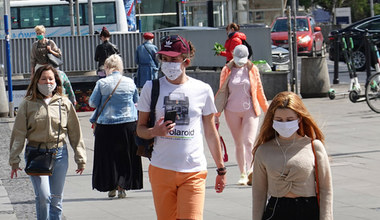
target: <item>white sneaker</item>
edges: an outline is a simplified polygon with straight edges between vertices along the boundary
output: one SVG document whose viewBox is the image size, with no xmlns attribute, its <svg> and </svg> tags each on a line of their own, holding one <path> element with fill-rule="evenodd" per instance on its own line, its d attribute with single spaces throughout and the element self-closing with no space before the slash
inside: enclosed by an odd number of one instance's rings
<svg viewBox="0 0 380 220">
<path fill-rule="evenodd" d="M 242 173 L 240 178 L 238 182 L 239 185 L 247 185 L 248 179 L 247 175 L 245 174 L 247 173 Z"/>
</svg>

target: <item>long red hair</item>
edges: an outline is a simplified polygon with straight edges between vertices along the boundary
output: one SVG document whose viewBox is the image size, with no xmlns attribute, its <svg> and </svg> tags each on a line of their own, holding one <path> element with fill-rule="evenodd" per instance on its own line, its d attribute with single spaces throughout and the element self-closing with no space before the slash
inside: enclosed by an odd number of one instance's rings
<svg viewBox="0 0 380 220">
<path fill-rule="evenodd" d="M 312 117 L 299 96 L 292 92 L 281 92 L 276 95 L 272 101 L 264 118 L 263 124 L 262 124 L 259 135 L 256 141 L 252 152 L 254 157 L 257 150 L 259 146 L 275 138 L 275 131 L 272 126 L 275 111 L 280 108 L 287 108 L 292 110 L 296 113 L 300 120 L 299 128 L 296 132 L 301 136 L 307 136 L 313 139 L 317 139 L 324 143 L 324 136 L 317 124 Z"/>
</svg>

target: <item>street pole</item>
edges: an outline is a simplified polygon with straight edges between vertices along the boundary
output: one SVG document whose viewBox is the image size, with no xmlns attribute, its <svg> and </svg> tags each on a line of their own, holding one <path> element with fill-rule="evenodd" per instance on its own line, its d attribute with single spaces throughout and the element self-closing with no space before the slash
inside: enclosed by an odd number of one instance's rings
<svg viewBox="0 0 380 220">
<path fill-rule="evenodd" d="M 141 21 L 141 0 L 137 0 L 138 8 L 139 17 L 138 22 L 139 32 L 141 33 L 142 32 Z"/>
<path fill-rule="evenodd" d="M 76 19 L 77 23 L 76 21 L 77 29 L 77 35 L 79 36 L 81 35 L 80 30 L 80 20 L 79 5 L 79 0 L 77 0 L 76 3 Z"/>
<path fill-rule="evenodd" d="M 296 30 L 297 22 L 296 18 L 297 14 L 296 0 L 293 0 L 292 4 L 293 10 L 292 8 L 293 20 L 292 32 L 293 40 L 293 59 L 294 71 L 295 89 L 295 93 L 298 94 L 298 66 L 297 57 L 298 53 L 297 40 L 297 34 Z"/>
<path fill-rule="evenodd" d="M 12 85 L 12 73 L 11 68 L 10 43 L 9 26 L 8 13 L 9 4 L 9 0 L 5 0 L 4 4 L 5 8 L 4 19 L 5 42 L 5 46 L 6 64 L 7 77 L 8 87 L 8 91 L 9 111 L 9 115 L 12 119 L 14 116 L 14 109 Z"/>
<path fill-rule="evenodd" d="M 187 12 L 186 11 L 185 5 L 187 2 L 187 0 L 182 0 L 183 10 L 183 22 L 184 26 L 187 26 L 186 17 Z"/>
<path fill-rule="evenodd" d="M 92 0 L 88 0 L 88 19 L 89 31 L 89 35 L 93 35 L 94 33 L 94 28 L 93 13 L 93 7 Z"/>
<path fill-rule="evenodd" d="M 295 83 L 294 74 L 294 62 L 292 40 L 292 36 L 291 19 L 291 9 L 289 5 L 287 8 L 286 15 L 287 13 L 287 23 L 289 28 L 288 31 L 288 48 L 290 56 L 288 57 L 290 58 L 289 61 L 290 78 L 290 87 L 292 92 L 294 92 L 294 81 Z"/>
<path fill-rule="evenodd" d="M 74 36 L 75 34 L 75 29 L 74 25 L 75 27 L 74 20 L 74 13 L 73 4 L 73 0 L 69 0 L 69 9 L 70 7 L 69 11 L 70 21 L 71 32 L 71 36 Z"/>
<path fill-rule="evenodd" d="M 373 0 L 370 0 L 370 9 L 371 17 L 375 16 L 374 15 L 374 7 Z"/>
</svg>

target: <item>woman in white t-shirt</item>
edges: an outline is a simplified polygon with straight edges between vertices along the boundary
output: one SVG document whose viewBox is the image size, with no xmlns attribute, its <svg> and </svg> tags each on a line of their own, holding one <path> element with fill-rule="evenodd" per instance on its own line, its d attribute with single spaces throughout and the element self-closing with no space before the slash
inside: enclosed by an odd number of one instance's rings
<svg viewBox="0 0 380 220">
<path fill-rule="evenodd" d="M 155 138 L 154 148 L 149 169 L 149 176 L 158 220 L 193 219 L 202 219 L 205 193 L 205 182 L 207 174 L 207 165 L 203 145 L 203 133 L 217 167 L 218 174 L 216 178 L 215 189 L 217 193 L 223 192 L 226 181 L 225 177 L 226 171 L 222 157 L 219 139 L 214 121 L 215 108 L 212 89 L 209 85 L 186 75 L 185 69 L 190 65 L 190 60 L 194 55 L 195 50 L 192 44 L 178 34 L 162 38 L 161 49 L 158 53 L 161 61 L 161 69 L 165 76 L 159 79 L 160 91 L 155 109 L 156 122 L 153 128 L 148 128 L 148 121 L 150 109 L 152 81 L 147 81 L 142 90 L 138 104 L 139 116 L 137 128 L 137 134 L 141 137 L 147 139 Z M 164 115 L 171 111 L 175 115 L 175 120 L 164 120 Z"/>
</svg>

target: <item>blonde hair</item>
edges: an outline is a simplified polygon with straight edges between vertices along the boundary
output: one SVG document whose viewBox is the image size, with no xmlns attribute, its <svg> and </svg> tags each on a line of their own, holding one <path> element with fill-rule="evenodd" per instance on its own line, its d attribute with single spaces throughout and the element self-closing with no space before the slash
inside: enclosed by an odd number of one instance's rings
<svg viewBox="0 0 380 220">
<path fill-rule="evenodd" d="M 116 54 L 114 54 L 110 56 L 105 60 L 104 67 L 108 69 L 109 72 L 116 71 L 123 72 L 124 69 L 123 64 L 122 58 L 118 55 Z"/>
<path fill-rule="evenodd" d="M 272 126 L 275 112 L 278 109 L 283 109 L 285 108 L 293 110 L 297 115 L 300 120 L 299 127 L 297 133 L 301 136 L 307 136 L 313 139 L 317 139 L 324 143 L 324 136 L 317 124 L 314 120 L 311 115 L 306 108 L 300 97 L 296 94 L 292 92 L 281 92 L 276 95 L 272 101 L 265 116 L 257 139 L 254 148 L 252 152 L 254 157 L 257 150 L 259 146 L 275 138 L 275 131 Z"/>
<path fill-rule="evenodd" d="M 45 33 L 46 33 L 46 29 L 45 29 L 44 25 L 38 25 L 34 28 L 36 33 L 38 31 Z"/>
</svg>

